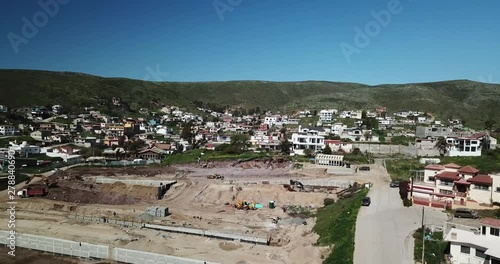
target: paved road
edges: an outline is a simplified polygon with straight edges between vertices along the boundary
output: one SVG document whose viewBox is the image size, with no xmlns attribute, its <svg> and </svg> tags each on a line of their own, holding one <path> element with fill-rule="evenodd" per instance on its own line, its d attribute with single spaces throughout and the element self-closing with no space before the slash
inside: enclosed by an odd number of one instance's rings
<svg viewBox="0 0 500 264">
<path fill-rule="evenodd" d="M 356 226 L 355 248 L 354 259 L 354 264 L 399 264 L 414 263 L 413 258 L 413 240 L 410 234 L 421 225 L 422 206 L 403 207 L 398 188 L 389 188 L 389 177 L 382 165 L 382 161 L 378 160 L 369 173 L 373 176 L 373 186 L 369 193 L 373 203 L 368 207 L 362 207 L 358 215 Z M 425 223 L 435 225 L 443 225 L 447 218 L 446 214 L 440 210 L 425 207 Z"/>
</svg>

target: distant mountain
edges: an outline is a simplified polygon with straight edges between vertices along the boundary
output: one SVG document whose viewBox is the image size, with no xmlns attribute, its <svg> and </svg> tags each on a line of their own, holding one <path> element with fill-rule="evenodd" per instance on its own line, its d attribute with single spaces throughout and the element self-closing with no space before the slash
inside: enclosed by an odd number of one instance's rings
<svg viewBox="0 0 500 264">
<path fill-rule="evenodd" d="M 255 81 L 201 82 L 153 82 L 119 78 L 106 78 L 78 73 L 23 70 L 0 70 L 0 104 L 13 108 L 36 105 L 46 105 L 59 104 L 68 109 L 80 109 L 84 106 L 92 105 L 106 111 L 137 111 L 141 108 L 156 110 L 163 105 L 175 105 L 188 108 L 195 108 L 195 101 L 226 106 L 237 106 L 251 108 L 258 106 L 264 110 L 277 110 L 288 112 L 304 108 L 313 109 L 331 108 L 344 109 L 372 109 L 378 106 L 385 106 L 390 111 L 398 111 L 404 109 L 428 112 L 439 118 L 457 118 L 465 120 L 468 126 L 482 128 L 485 120 L 494 119 L 500 126 L 500 85 L 461 80 L 408 84 L 392 84 L 372 86 L 362 84 L 318 81 L 283 82 Z M 121 98 L 122 106 L 118 107 L 112 104 L 112 97 Z"/>
</svg>

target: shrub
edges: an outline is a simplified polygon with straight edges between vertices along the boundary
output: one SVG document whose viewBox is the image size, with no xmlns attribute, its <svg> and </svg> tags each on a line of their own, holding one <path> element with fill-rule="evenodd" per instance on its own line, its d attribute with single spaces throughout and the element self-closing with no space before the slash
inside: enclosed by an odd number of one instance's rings
<svg viewBox="0 0 500 264">
<path fill-rule="evenodd" d="M 406 199 L 403 201 L 403 205 L 406 207 L 411 207 L 412 205 L 412 200 L 408 199 Z"/>
<path fill-rule="evenodd" d="M 335 200 L 331 198 L 325 198 L 324 201 L 324 206 L 327 206 L 335 203 Z"/>
</svg>

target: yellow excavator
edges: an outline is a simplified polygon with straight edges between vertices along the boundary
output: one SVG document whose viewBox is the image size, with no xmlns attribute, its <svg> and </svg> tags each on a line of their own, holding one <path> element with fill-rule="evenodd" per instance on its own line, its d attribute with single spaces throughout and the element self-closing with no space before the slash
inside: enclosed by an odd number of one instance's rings
<svg viewBox="0 0 500 264">
<path fill-rule="evenodd" d="M 45 185 L 48 187 L 53 187 L 55 186 L 55 182 L 51 182 L 48 177 L 40 174 L 34 174 L 28 178 L 25 182 L 26 185 L 30 183 L 35 177 L 40 177 Z"/>
<path fill-rule="evenodd" d="M 254 201 L 250 201 L 252 202 L 237 200 L 237 202 L 235 204 L 235 208 L 239 210 L 256 210 L 256 202 Z"/>
</svg>

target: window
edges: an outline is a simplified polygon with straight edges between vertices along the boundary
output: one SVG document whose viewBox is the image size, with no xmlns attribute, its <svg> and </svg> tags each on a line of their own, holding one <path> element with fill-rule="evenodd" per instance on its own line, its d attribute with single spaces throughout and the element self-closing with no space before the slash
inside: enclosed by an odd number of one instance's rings
<svg viewBox="0 0 500 264">
<path fill-rule="evenodd" d="M 475 252 L 475 256 L 480 258 L 484 258 L 483 259 L 487 256 L 485 256 L 485 252 L 484 250 L 476 249 Z"/>
<path fill-rule="evenodd" d="M 465 151 L 470 151 L 470 147 L 465 147 Z"/>
<path fill-rule="evenodd" d="M 490 227 L 490 235 L 499 236 L 500 236 L 500 229 L 498 228 L 494 228 Z"/>
<path fill-rule="evenodd" d="M 486 226 L 482 226 L 482 234 L 485 235 L 486 235 Z"/>
<path fill-rule="evenodd" d="M 434 182 L 435 181 L 435 177 L 431 176 L 429 176 L 428 179 L 428 181 L 430 181 Z M 500 189 L 500 187 L 498 188 L 496 189 Z"/>
<path fill-rule="evenodd" d="M 497 187 L 496 190 L 496 192 L 500 192 L 500 187 Z"/>
<path fill-rule="evenodd" d="M 474 185 L 474 189 L 481 190 L 489 190 L 489 186 L 485 185 L 476 185 L 478 184 Z"/>
<path fill-rule="evenodd" d="M 448 195 L 452 195 L 453 193 L 453 191 L 441 189 L 438 191 L 442 194 Z"/>
<path fill-rule="evenodd" d="M 466 246 L 463 246 L 462 244 L 461 249 L 461 253 L 470 254 L 470 247 Z"/>
</svg>

